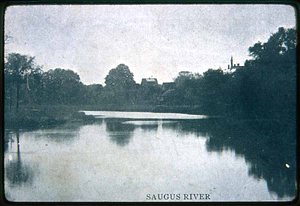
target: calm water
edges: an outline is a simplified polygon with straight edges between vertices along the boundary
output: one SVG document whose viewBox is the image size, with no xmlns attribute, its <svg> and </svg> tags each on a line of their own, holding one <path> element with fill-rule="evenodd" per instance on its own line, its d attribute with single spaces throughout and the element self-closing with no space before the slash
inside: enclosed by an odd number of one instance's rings
<svg viewBox="0 0 300 206">
<path fill-rule="evenodd" d="M 269 136 L 248 130 L 236 129 L 216 124 L 205 116 L 171 115 L 164 119 L 158 114 L 156 119 L 154 114 L 145 114 L 146 119 L 140 120 L 135 113 L 117 113 L 105 112 L 105 115 L 94 112 L 100 118 L 96 122 L 89 124 L 70 124 L 50 129 L 42 129 L 31 131 L 20 130 L 6 131 L 5 156 L 5 194 L 7 199 L 11 201 L 144 201 L 152 202 L 161 201 L 290 201 L 295 197 L 296 171 L 296 163 L 294 151 L 297 147 L 292 143 L 272 145 L 266 140 Z M 204 194 L 204 200 L 199 200 L 200 194 Z"/>
</svg>

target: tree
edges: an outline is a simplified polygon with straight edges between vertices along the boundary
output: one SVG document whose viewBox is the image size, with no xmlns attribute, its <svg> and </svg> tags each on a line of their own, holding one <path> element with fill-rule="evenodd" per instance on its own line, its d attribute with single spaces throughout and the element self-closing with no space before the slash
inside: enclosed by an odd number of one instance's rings
<svg viewBox="0 0 300 206">
<path fill-rule="evenodd" d="M 168 98 L 173 101 L 168 103 L 174 104 L 195 105 L 199 104 L 199 90 L 201 90 L 201 84 L 203 76 L 198 73 L 194 73 L 186 71 L 183 71 L 179 72 L 177 77 L 174 79 L 175 87 L 176 92 L 168 92 L 169 97 Z"/>
<path fill-rule="evenodd" d="M 22 100 L 30 105 L 36 104 L 36 103 L 40 104 L 42 101 L 42 97 L 40 94 L 42 86 L 42 67 L 38 66 L 36 67 L 35 67 L 28 73 L 27 74 L 24 80 L 25 81 L 21 88 Z"/>
<path fill-rule="evenodd" d="M 71 70 L 68 70 L 57 68 L 54 70 L 52 69 L 47 72 L 44 73 L 42 78 L 43 82 L 43 87 L 45 99 L 46 99 L 48 103 L 65 104 L 72 104 L 79 103 L 81 99 L 80 94 L 82 83 L 80 82 L 80 78 L 78 74 Z"/>
<path fill-rule="evenodd" d="M 242 104 L 246 113 L 248 114 L 252 113 L 252 117 L 257 116 L 265 118 L 281 119 L 285 118 L 290 120 L 295 119 L 296 107 L 296 30 L 292 28 L 287 29 L 280 27 L 277 32 L 271 35 L 267 42 L 263 43 L 259 42 L 250 47 L 249 48 L 249 54 L 254 58 L 245 62 L 246 69 L 242 72 L 238 71 L 239 76 L 235 76 L 241 80 L 241 96 L 243 100 Z"/>
<path fill-rule="evenodd" d="M 249 55 L 255 59 L 246 61 L 246 65 L 251 66 L 256 66 L 259 64 L 260 68 L 262 64 L 266 64 L 269 66 L 274 67 L 274 69 L 278 69 L 288 63 L 295 63 L 296 59 L 295 60 L 296 50 L 296 30 L 292 28 L 287 29 L 280 27 L 277 32 L 271 35 L 267 42 L 263 43 L 259 42 L 254 44 L 253 46 L 249 47 Z"/>
<path fill-rule="evenodd" d="M 188 81 L 189 83 L 191 79 L 192 80 L 203 78 L 202 77 L 199 73 L 194 73 L 186 71 L 183 71 L 179 72 L 177 77 L 174 80 L 175 85 L 178 87 L 180 87 L 186 84 L 188 84 Z"/>
<path fill-rule="evenodd" d="M 222 69 L 220 68 L 216 70 L 212 69 L 209 69 L 205 72 L 203 74 L 202 93 L 202 97 L 203 107 L 205 111 L 206 109 L 208 113 L 215 114 L 224 114 L 228 110 L 231 103 L 229 96 L 230 95 L 229 91 L 230 91 L 229 83 L 232 78 L 232 74 L 228 73 L 224 73 Z"/>
<path fill-rule="evenodd" d="M 136 83 L 133 78 L 133 73 L 130 72 L 129 67 L 124 64 L 120 64 L 115 68 L 110 70 L 108 75 L 105 77 L 105 81 L 106 87 L 107 88 L 111 90 L 120 90 L 128 89 L 136 84 Z"/>
<path fill-rule="evenodd" d="M 91 85 L 83 85 L 83 91 L 81 93 L 81 97 L 82 95 L 85 104 L 96 104 L 100 102 L 102 98 L 103 92 L 103 86 L 100 84 L 93 84 Z"/>
<path fill-rule="evenodd" d="M 108 102 L 116 104 L 128 102 L 132 102 L 132 100 L 130 97 L 134 96 L 131 94 L 134 92 L 136 83 L 135 82 L 133 78 L 133 73 L 131 73 L 128 67 L 124 64 L 120 64 L 115 68 L 110 70 L 108 75 L 105 78 L 105 85 L 106 83 L 105 89 L 104 98 L 106 102 Z"/>
<path fill-rule="evenodd" d="M 7 56 L 4 69 L 5 79 L 5 90 L 10 91 L 5 94 L 9 95 L 10 101 L 10 106 L 12 103 L 13 93 L 12 89 L 14 86 L 16 93 L 16 111 L 17 113 L 19 108 L 20 94 L 20 90 L 21 86 L 26 80 L 26 75 L 29 75 L 33 70 L 34 72 L 34 57 L 31 57 L 26 55 L 22 55 L 18 53 L 11 53 Z"/>
<path fill-rule="evenodd" d="M 203 78 L 207 85 L 209 85 L 209 87 L 215 87 L 219 88 L 226 80 L 226 76 L 221 68 L 216 70 L 212 69 L 208 69 L 207 71 L 203 73 Z"/>
</svg>

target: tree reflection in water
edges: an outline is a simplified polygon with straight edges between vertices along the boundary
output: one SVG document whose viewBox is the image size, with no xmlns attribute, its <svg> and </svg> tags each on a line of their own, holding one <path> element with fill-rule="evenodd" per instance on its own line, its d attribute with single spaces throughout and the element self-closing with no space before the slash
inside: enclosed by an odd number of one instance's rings
<svg viewBox="0 0 300 206">
<path fill-rule="evenodd" d="M 209 138 L 206 143 L 207 149 L 210 153 L 211 151 L 221 152 L 224 150 L 233 150 L 238 156 L 244 156 L 246 161 L 250 166 L 248 173 L 255 178 L 260 179 L 264 178 L 267 182 L 268 190 L 277 194 L 279 198 L 290 197 L 295 197 L 296 193 L 296 167 L 297 169 L 296 160 L 296 126 L 292 124 L 287 128 L 278 128 L 276 123 L 267 123 L 255 122 L 260 125 L 259 129 L 255 129 L 254 127 L 249 127 L 249 122 L 248 124 L 240 122 L 241 123 L 235 125 L 221 124 L 219 125 L 209 132 Z"/>
<path fill-rule="evenodd" d="M 12 187 L 20 186 L 21 185 L 26 183 L 27 184 L 31 184 L 33 181 L 33 174 L 34 174 L 32 169 L 26 165 L 23 164 L 21 160 L 20 144 L 19 137 L 19 132 L 18 130 L 14 133 L 16 133 L 16 139 L 15 143 L 17 144 L 17 155 L 15 156 L 10 155 L 9 161 L 5 166 L 5 176 L 8 181 L 10 181 Z"/>
<path fill-rule="evenodd" d="M 217 152 L 221 153 L 225 150 L 229 150 L 234 151 L 237 156 L 244 157 L 249 166 L 248 174 L 257 179 L 262 179 L 266 180 L 269 191 L 276 193 L 279 198 L 294 197 L 296 193 L 296 140 L 296 126 L 291 124 L 288 128 L 278 127 L 276 123 L 264 124 L 257 122 L 229 122 L 218 119 L 207 119 L 203 120 L 186 120 L 170 122 L 166 122 L 162 121 L 162 130 L 174 130 L 179 134 L 183 135 L 193 133 L 197 137 L 207 137 L 206 146 L 207 152 Z M 146 125 L 123 124 L 124 120 L 106 120 L 106 129 L 110 136 L 110 140 L 121 146 L 128 145 L 136 127 L 141 127 L 142 129 L 157 130 L 158 126 L 154 125 Z M 257 124 L 260 125 L 259 127 L 253 126 Z"/>
<path fill-rule="evenodd" d="M 114 119 L 110 120 L 106 120 L 106 131 L 108 132 L 111 141 L 116 143 L 118 146 L 122 146 L 122 147 L 129 144 L 130 140 L 130 138 L 132 138 L 135 127 L 133 124 L 123 124 L 123 121 L 117 119 Z"/>
<path fill-rule="evenodd" d="M 196 135 L 196 137 L 205 137 L 207 133 L 209 127 L 209 129 L 211 129 L 213 125 L 213 120 L 209 119 L 201 119 L 199 120 L 189 120 L 171 121 L 163 122 L 162 124 L 162 128 L 165 129 L 170 129 L 180 134 L 180 136 L 191 134 Z"/>
<path fill-rule="evenodd" d="M 145 131 L 157 131 L 158 129 L 158 123 L 154 124 L 144 124 L 140 125 L 141 129 L 143 129 Z"/>
</svg>

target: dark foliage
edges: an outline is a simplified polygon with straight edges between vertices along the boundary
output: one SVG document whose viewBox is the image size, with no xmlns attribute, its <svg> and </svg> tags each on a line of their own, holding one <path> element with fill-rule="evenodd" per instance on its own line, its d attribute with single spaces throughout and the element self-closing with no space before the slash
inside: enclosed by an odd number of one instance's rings
<svg viewBox="0 0 300 206">
<path fill-rule="evenodd" d="M 131 111 L 146 106 L 145 111 L 175 112 L 194 113 L 224 116 L 231 116 L 254 119 L 282 120 L 283 124 L 295 123 L 296 105 L 296 29 L 289 29 L 279 28 L 277 32 L 271 35 L 266 43 L 258 42 L 249 48 L 249 53 L 253 58 L 245 62 L 245 66 L 226 72 L 221 69 L 215 70 L 209 69 L 202 75 L 184 71 L 179 73 L 169 89 L 164 88 L 160 85 L 142 86 L 135 82 L 128 66 L 121 64 L 110 70 L 105 79 L 105 87 L 99 84 L 93 85 L 85 85 L 81 83 L 79 75 L 72 70 L 56 69 L 43 72 L 41 66 L 35 66 L 33 57 L 13 53 L 7 56 L 5 66 L 5 109 L 11 113 L 18 112 L 19 105 L 28 106 L 34 108 L 40 105 L 93 105 L 110 110 L 120 109 L 124 111 L 127 107 Z"/>
</svg>

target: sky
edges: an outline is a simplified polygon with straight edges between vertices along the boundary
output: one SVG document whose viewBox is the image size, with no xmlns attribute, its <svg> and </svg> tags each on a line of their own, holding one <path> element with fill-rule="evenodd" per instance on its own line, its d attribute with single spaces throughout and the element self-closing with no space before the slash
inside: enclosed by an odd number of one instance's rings
<svg viewBox="0 0 300 206">
<path fill-rule="evenodd" d="M 141 84 L 141 79 L 151 77 L 157 78 L 159 84 L 173 81 L 180 71 L 189 71 L 200 74 L 210 69 L 227 68 L 232 55 L 235 63 L 243 65 L 246 59 L 250 59 L 248 48 L 259 41 L 266 42 L 272 33 L 277 32 L 279 27 L 292 28 L 296 26 L 295 9 L 290 5 L 235 5 L 230 5 L 41 5 L 11 6 L 7 8 L 5 15 L 5 34 L 11 36 L 5 44 L 5 54 L 12 53 L 18 53 L 35 57 L 35 64 L 43 66 L 44 71 L 57 68 L 74 70 L 80 77 L 81 81 L 85 84 L 100 84 L 105 85 L 105 78 L 111 69 L 115 68 L 120 64 L 126 64 L 133 74 L 136 82 Z"/>
</svg>

